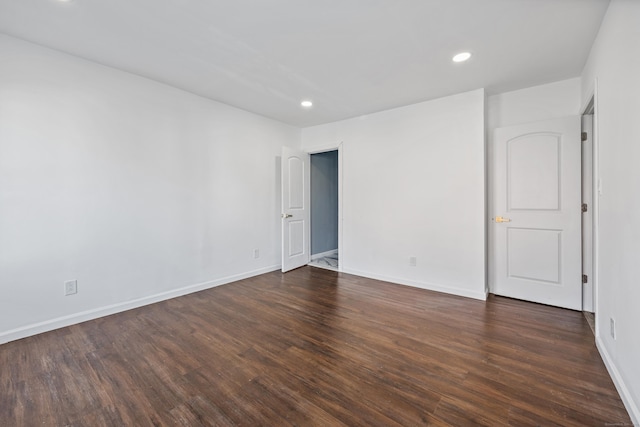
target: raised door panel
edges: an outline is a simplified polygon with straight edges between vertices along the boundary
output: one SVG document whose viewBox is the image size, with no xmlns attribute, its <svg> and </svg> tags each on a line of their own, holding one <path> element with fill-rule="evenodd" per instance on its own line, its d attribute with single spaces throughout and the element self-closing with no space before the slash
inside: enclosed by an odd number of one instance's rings
<svg viewBox="0 0 640 427">
<path fill-rule="evenodd" d="M 560 153 L 561 139 L 559 134 L 537 133 L 518 137 L 508 141 L 507 146 L 508 151 L 507 160 L 507 194 L 508 198 L 507 203 L 508 211 L 519 210 L 560 210 L 560 180 L 561 172 Z"/>
</svg>

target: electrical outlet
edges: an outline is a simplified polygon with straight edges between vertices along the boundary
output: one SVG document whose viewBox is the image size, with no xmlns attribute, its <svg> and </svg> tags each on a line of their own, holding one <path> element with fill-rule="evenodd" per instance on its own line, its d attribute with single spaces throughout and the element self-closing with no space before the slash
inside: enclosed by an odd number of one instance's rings
<svg viewBox="0 0 640 427">
<path fill-rule="evenodd" d="M 610 334 L 611 336 L 615 341 L 616 337 L 616 329 L 615 320 L 614 318 L 610 318 Z"/>
<path fill-rule="evenodd" d="M 417 258 L 415 257 L 410 257 L 409 260 L 409 266 L 415 267 L 417 264 Z"/>
<path fill-rule="evenodd" d="M 254 259 L 258 259 L 260 256 L 259 249 L 254 249 L 253 254 Z"/>
<path fill-rule="evenodd" d="M 602 180 L 600 177 L 597 182 L 597 187 L 598 193 L 599 195 L 603 195 L 603 191 Z"/>
<path fill-rule="evenodd" d="M 72 295 L 77 293 L 77 280 L 71 280 L 73 281 L 68 281 L 64 282 L 64 288 L 65 296 L 67 296 Z"/>
</svg>

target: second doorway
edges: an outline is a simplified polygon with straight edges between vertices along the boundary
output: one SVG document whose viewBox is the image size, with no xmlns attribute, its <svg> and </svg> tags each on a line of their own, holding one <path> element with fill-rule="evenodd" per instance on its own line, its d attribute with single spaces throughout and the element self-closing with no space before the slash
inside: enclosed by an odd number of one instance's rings
<svg viewBox="0 0 640 427">
<path fill-rule="evenodd" d="M 339 167 L 338 150 L 334 150 L 310 155 L 310 199 L 311 215 L 310 226 L 311 260 L 309 265 L 339 271 L 338 237 L 339 233 L 339 182 L 338 173 Z"/>
</svg>

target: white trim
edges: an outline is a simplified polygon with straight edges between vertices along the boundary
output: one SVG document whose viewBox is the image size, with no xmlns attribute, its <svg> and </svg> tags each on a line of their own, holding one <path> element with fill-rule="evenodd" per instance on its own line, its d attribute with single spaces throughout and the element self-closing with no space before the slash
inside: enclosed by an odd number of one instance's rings
<svg viewBox="0 0 640 427">
<path fill-rule="evenodd" d="M 623 402 L 626 409 L 630 416 L 634 426 L 640 426 L 640 410 L 634 400 L 621 375 L 610 356 L 603 341 L 598 337 L 596 337 L 596 346 L 599 351 L 603 361 Z"/>
<path fill-rule="evenodd" d="M 581 202 L 587 204 L 588 209 L 582 213 L 581 230 L 582 274 L 590 278 L 583 284 L 582 291 L 582 311 L 593 313 L 595 312 L 594 298 L 593 249 L 593 214 L 594 208 L 593 197 L 593 115 L 584 113 L 581 117 L 581 131 L 588 136 L 582 141 L 581 160 Z"/>
<path fill-rule="evenodd" d="M 593 117 L 593 155 L 592 162 L 593 194 L 592 198 L 593 210 L 592 224 L 593 228 L 592 238 L 593 252 L 592 268 L 594 297 L 593 295 L 595 327 L 595 335 L 597 339 L 600 336 L 598 314 L 601 311 L 599 305 L 599 295 L 600 291 L 599 280 L 599 221 L 600 217 L 599 213 L 600 203 L 600 181 L 599 134 L 599 127 L 598 86 L 597 77 L 594 81 L 593 94 L 592 93 L 594 110 Z"/>
<path fill-rule="evenodd" d="M 148 296 L 129 301 L 114 304 L 89 310 L 21 327 L 0 333 L 0 344 L 20 339 L 72 325 L 110 315 L 151 304 L 200 291 L 277 270 L 281 269 L 281 265 L 273 265 L 259 269 L 234 275 L 207 282 L 191 285 L 177 289 Z"/>
<path fill-rule="evenodd" d="M 598 306 L 599 258 L 599 240 L 598 236 L 599 230 L 599 194 L 598 190 L 599 174 L 599 149 L 598 126 L 598 80 L 595 78 L 592 86 L 586 91 L 587 95 L 583 102 L 580 111 L 581 116 L 585 116 L 592 102 L 593 113 L 591 142 L 592 144 L 592 157 L 591 161 L 592 185 L 591 215 L 592 215 L 591 246 L 592 252 L 591 268 L 592 300 L 592 312 L 594 312 L 595 336 L 599 338 L 599 331 L 597 315 L 599 310 Z"/>
<path fill-rule="evenodd" d="M 338 250 L 339 255 L 344 258 L 343 231 L 343 213 L 344 179 L 344 175 L 343 170 L 344 166 L 343 155 L 343 142 L 342 141 L 337 145 L 338 155 Z M 337 271 L 342 272 L 342 263 L 339 261 Z"/>
<path fill-rule="evenodd" d="M 340 150 L 342 143 L 342 141 L 339 142 L 331 143 L 313 146 L 314 147 L 308 147 L 302 149 L 309 154 L 318 154 L 333 151 Z"/>
<path fill-rule="evenodd" d="M 487 298 L 487 292 L 477 292 L 443 285 L 424 282 L 420 282 L 407 279 L 398 278 L 364 272 L 352 269 L 341 269 L 342 272 L 368 278 L 423 289 L 470 298 L 485 301 Z"/>
<path fill-rule="evenodd" d="M 339 252 L 339 250 L 338 249 L 335 249 L 316 254 L 311 255 L 311 261 L 322 258 L 327 257 L 338 254 Z"/>
</svg>

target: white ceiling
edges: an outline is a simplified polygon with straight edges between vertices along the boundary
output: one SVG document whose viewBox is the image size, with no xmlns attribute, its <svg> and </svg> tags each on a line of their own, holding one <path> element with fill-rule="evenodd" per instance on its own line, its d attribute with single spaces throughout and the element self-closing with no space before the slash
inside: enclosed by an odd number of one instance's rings
<svg viewBox="0 0 640 427">
<path fill-rule="evenodd" d="M 0 0 L 0 32 L 53 48 L 165 83 L 199 95 L 298 126 L 306 126 L 330 122 L 484 87 L 491 94 L 574 77 L 580 74 L 608 4 L 608 0 L 73 0 L 66 4 L 55 0 Z M 468 63 L 454 64 L 450 57 L 465 49 L 474 54 Z M 301 99 L 313 99 L 314 107 L 308 110 L 300 108 Z"/>
</svg>

